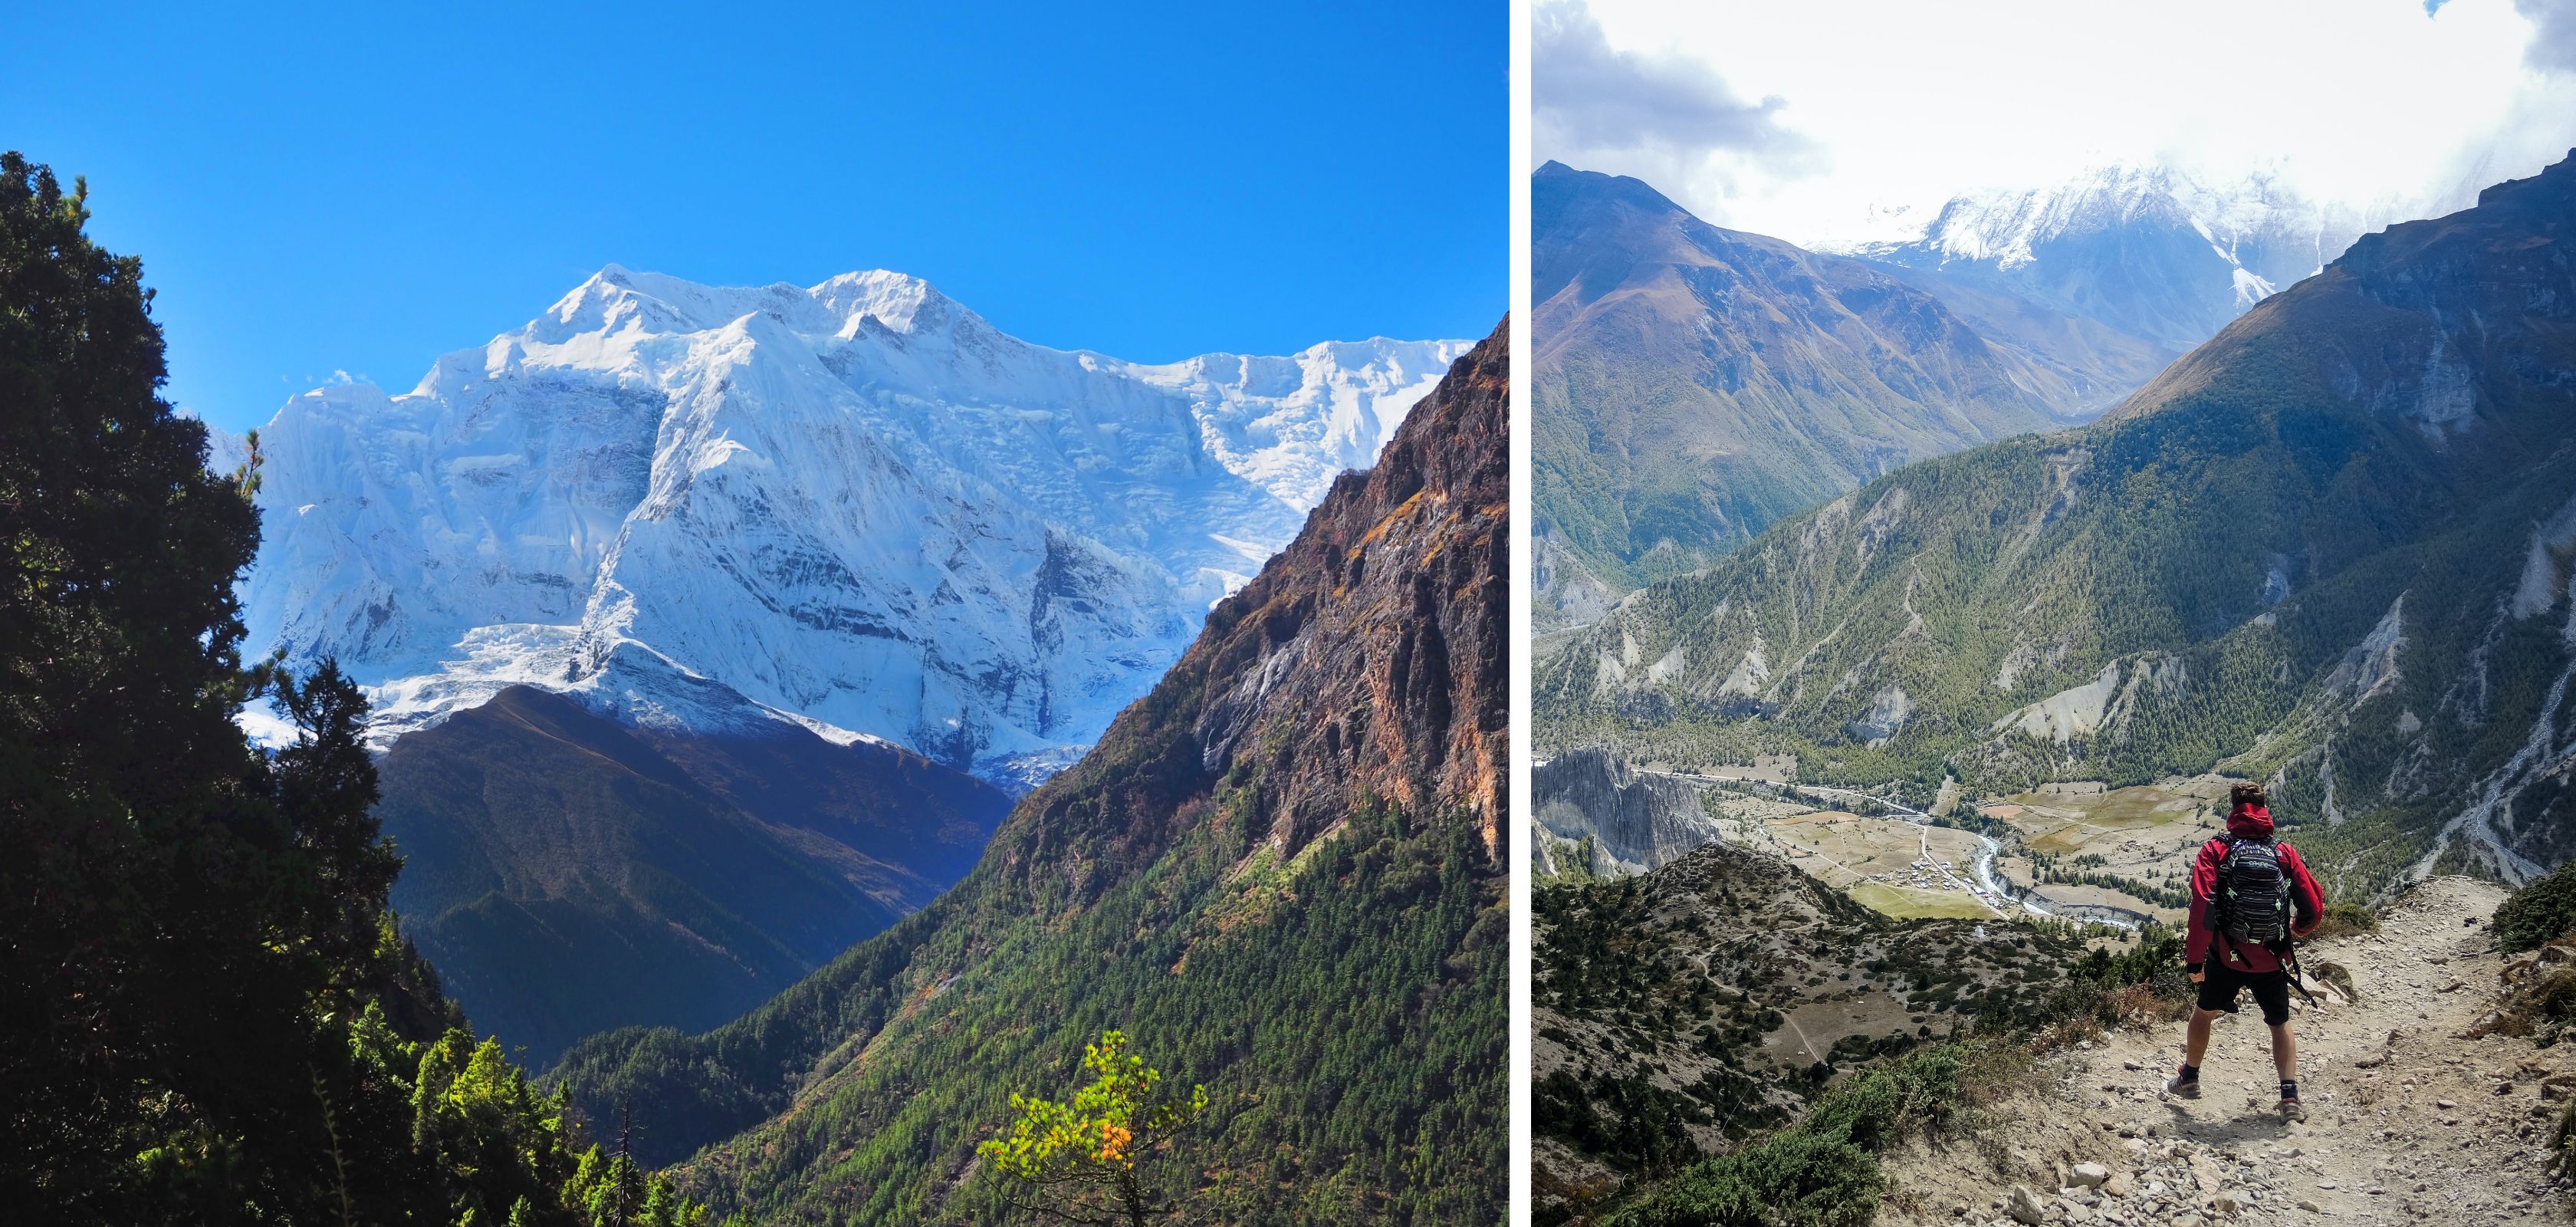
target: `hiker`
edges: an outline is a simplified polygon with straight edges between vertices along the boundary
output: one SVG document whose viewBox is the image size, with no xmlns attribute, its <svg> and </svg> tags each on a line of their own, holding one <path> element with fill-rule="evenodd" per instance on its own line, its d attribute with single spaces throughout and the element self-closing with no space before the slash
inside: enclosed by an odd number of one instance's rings
<svg viewBox="0 0 2576 1227">
<path fill-rule="evenodd" d="M 2323 902 L 2318 885 L 2293 848 L 2277 841 L 2262 785 L 2250 782 L 2233 785 L 2226 834 L 2210 839 L 2200 849 L 2193 872 L 2185 958 L 2191 980 L 2198 985 L 2197 1003 L 2187 1029 L 2186 1054 L 2178 1073 L 2163 1084 L 2168 1094 L 2198 1098 L 2200 1068 L 2218 1014 L 2236 1012 L 2241 991 L 2250 989 L 2269 1028 L 2283 1117 L 2297 1120 L 2303 1115 L 2297 1090 L 2295 1040 L 2288 1023 L 2288 1001 L 2296 965 L 2292 941 L 2311 932 L 2322 918 Z"/>
</svg>

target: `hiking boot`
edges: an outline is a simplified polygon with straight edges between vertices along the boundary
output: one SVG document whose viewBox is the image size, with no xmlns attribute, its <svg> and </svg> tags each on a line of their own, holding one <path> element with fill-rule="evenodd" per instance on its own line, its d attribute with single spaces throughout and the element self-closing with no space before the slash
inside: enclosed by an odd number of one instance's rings
<svg viewBox="0 0 2576 1227">
<path fill-rule="evenodd" d="M 2305 1121 L 2306 1114 L 2298 1098 L 2283 1098 L 2279 1104 L 2279 1113 L 2285 1123 Z"/>
<path fill-rule="evenodd" d="M 2165 1093 L 2171 1096 L 2189 1099 L 2198 1099 L 2202 1093 L 2200 1079 L 2196 1076 L 2187 1078 L 2177 1075 L 2164 1080 L 2163 1087 Z"/>
</svg>

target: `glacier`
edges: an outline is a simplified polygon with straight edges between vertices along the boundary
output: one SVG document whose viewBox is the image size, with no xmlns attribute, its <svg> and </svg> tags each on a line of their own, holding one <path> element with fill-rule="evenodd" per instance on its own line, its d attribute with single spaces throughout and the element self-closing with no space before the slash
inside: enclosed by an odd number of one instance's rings
<svg viewBox="0 0 2576 1227">
<path fill-rule="evenodd" d="M 609 266 L 521 328 L 440 358 L 407 394 L 346 382 L 294 396 L 259 433 L 263 543 L 242 588 L 249 646 L 303 669 L 332 659 L 370 694 L 378 746 L 519 683 L 567 694 L 629 723 L 710 730 L 793 722 L 837 741 L 880 739 L 1021 792 L 1072 761 L 1192 642 L 1207 609 L 1257 573 L 1345 469 L 1363 468 L 1470 341 L 1331 341 L 1290 356 L 1213 354 L 1156 366 L 1012 338 L 918 278 L 883 270 L 842 275 L 813 286 L 717 287 Z"/>
</svg>

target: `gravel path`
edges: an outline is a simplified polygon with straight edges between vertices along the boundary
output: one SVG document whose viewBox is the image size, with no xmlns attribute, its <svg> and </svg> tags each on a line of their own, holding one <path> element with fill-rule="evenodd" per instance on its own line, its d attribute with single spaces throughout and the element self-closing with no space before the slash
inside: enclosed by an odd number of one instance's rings
<svg viewBox="0 0 2576 1227">
<path fill-rule="evenodd" d="M 2558 1113 L 2576 1084 L 2576 1042 L 2547 1049 L 2510 1037 L 2462 1038 L 2495 1000 L 2501 966 L 2487 925 L 2504 890 L 2469 878 L 2436 878 L 2412 888 L 2386 915 L 2380 935 L 2317 943 L 2301 953 L 2309 969 L 2329 960 L 2352 971 L 2359 1003 L 2319 990 L 2316 1010 L 2294 1002 L 2305 1122 L 2279 1119 L 2267 1036 L 2249 996 L 2240 1015 L 2222 1018 L 2204 1065 L 2204 1097 L 2192 1102 L 2164 1097 L 2160 1083 L 2180 1060 L 2182 1022 L 2125 1030 L 2052 1059 L 2044 1068 L 2054 1085 L 1996 1106 L 2005 1119 L 1974 1137 L 1920 1144 L 1891 1157 L 1884 1224 L 2092 1223 L 2189 1227 L 2196 1224 L 2526 1224 L 2576 1218 L 2576 1202 L 2546 1176 L 2547 1145 Z"/>
</svg>

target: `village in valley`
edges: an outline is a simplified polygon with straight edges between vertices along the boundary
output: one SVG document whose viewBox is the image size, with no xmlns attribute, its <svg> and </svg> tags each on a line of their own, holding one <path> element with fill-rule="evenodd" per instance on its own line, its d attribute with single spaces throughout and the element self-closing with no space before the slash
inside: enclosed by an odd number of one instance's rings
<svg viewBox="0 0 2576 1227">
<path fill-rule="evenodd" d="M 2131 927 L 2150 921 L 2176 926 L 2186 916 L 2189 869 L 2195 848 L 2219 831 L 2229 779 L 2212 775 L 2113 789 L 2096 782 L 2052 783 L 2034 792 L 1971 801 L 1947 786 L 1930 810 L 1917 810 L 1859 791 L 1794 783 L 1794 761 L 1691 770 L 1649 765 L 1700 786 L 1704 804 L 1727 838 L 1782 855 L 1810 875 L 1891 916 L 1975 918 L 2023 913 Z"/>
</svg>

